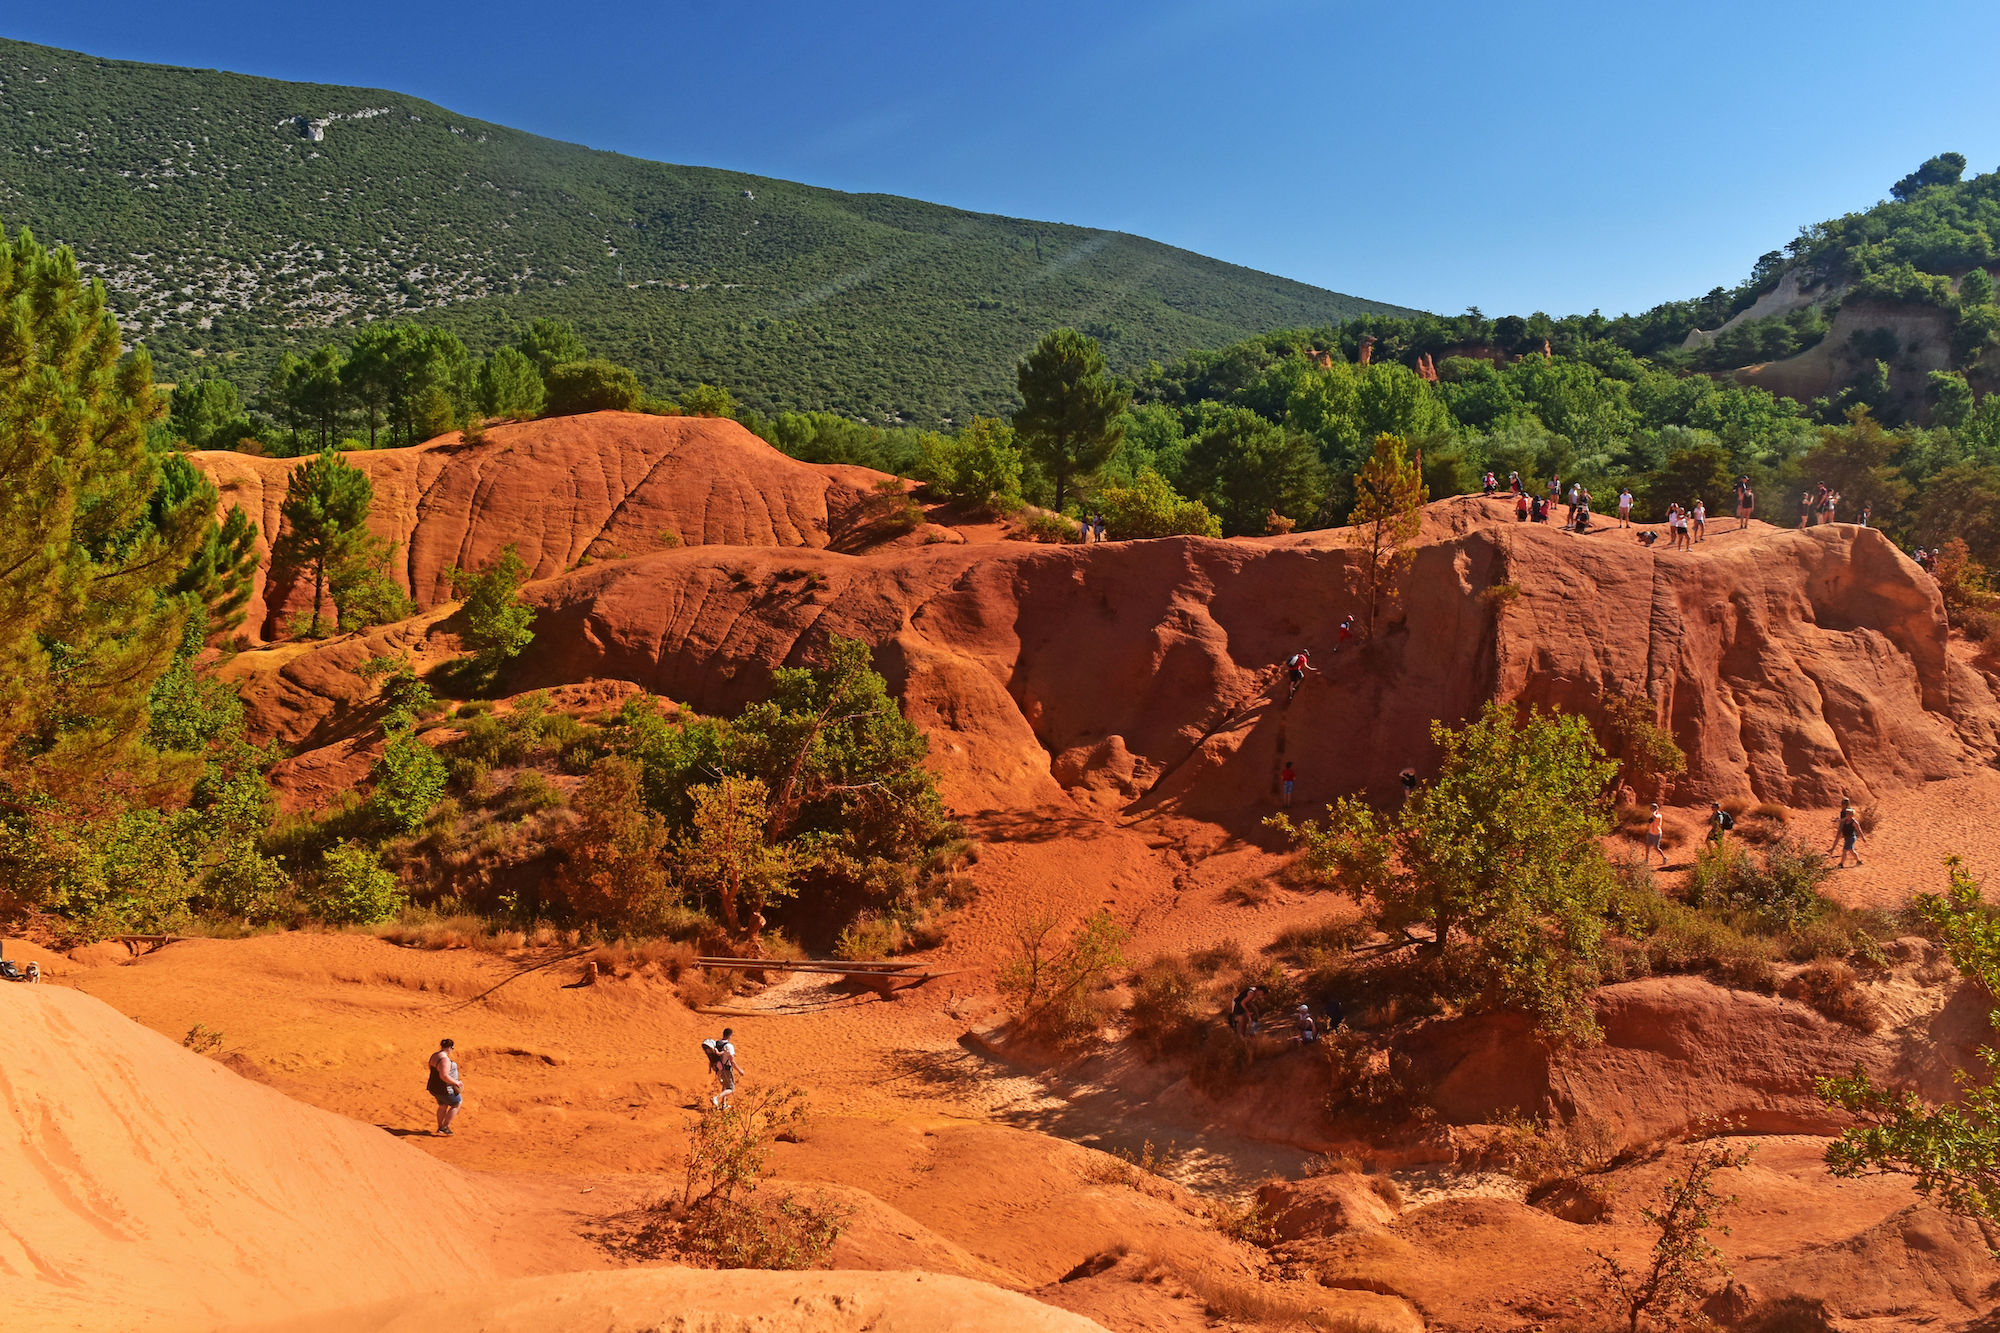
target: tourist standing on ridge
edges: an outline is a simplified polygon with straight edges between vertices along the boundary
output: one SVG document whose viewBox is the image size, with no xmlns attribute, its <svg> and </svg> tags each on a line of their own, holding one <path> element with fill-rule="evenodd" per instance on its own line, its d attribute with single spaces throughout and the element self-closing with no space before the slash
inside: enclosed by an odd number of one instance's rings
<svg viewBox="0 0 2000 1333">
<path fill-rule="evenodd" d="M 1630 518 L 1633 505 L 1633 497 L 1628 485 L 1621 488 L 1617 506 L 1621 528 L 1630 528 L 1631 524 Z"/>
<path fill-rule="evenodd" d="M 437 1126 L 435 1133 L 440 1136 L 452 1136 L 452 1125 L 462 1105 L 463 1085 L 461 1074 L 455 1060 L 455 1044 L 452 1038 L 446 1037 L 440 1041 L 439 1048 L 429 1059 L 427 1088 L 437 1104 Z"/>
<path fill-rule="evenodd" d="M 1872 514 L 1872 504 L 1865 503 L 1862 508 L 1859 519 L 1859 526 L 1863 528 L 1869 527 Z"/>
<path fill-rule="evenodd" d="M 1652 803 L 1650 819 L 1645 837 L 1646 861 L 1650 864 L 1651 856 L 1657 852 L 1663 869 L 1669 863 L 1664 848 L 1664 821 L 1660 803 L 1656 801 Z"/>
<path fill-rule="evenodd" d="M 1706 511 L 1704 503 L 1698 496 L 1692 511 L 1691 540 L 1705 540 L 1705 531 Z"/>
<path fill-rule="evenodd" d="M 1856 867 L 1863 864 L 1856 848 L 1861 836 L 1860 820 L 1851 802 L 1844 800 L 1837 822 L 1835 840 L 1828 850 L 1832 851 L 1836 845 L 1841 849 L 1835 868 L 1846 868 L 1846 860 L 1849 855 L 1853 856 Z"/>
<path fill-rule="evenodd" d="M 1484 474 L 1482 483 L 1484 495 L 1489 498 L 1493 496 L 1497 489 L 1497 482 L 1494 474 L 1489 470 Z"/>
<path fill-rule="evenodd" d="M 1517 522 L 1528 522 L 1531 515 L 1531 507 L 1527 495 L 1517 487 L 1514 492 Z"/>
<path fill-rule="evenodd" d="M 1524 490 L 1518 472 L 1510 472 L 1509 478 L 1509 482 L 1511 493 L 1518 495 L 1524 494 Z"/>
<path fill-rule="evenodd" d="M 1749 483 L 1747 475 L 1739 478 L 1736 487 L 1736 513 L 1739 531 L 1745 529 L 1753 516 L 1756 503 L 1755 494 Z"/>
<path fill-rule="evenodd" d="M 1548 483 L 1545 509 L 1551 509 L 1561 502 L 1562 492 L 1562 485 L 1558 476 L 1552 475 Z"/>
<path fill-rule="evenodd" d="M 1800 502 L 1800 527 L 1804 528 L 1810 525 L 1815 507 L 1815 499 L 1811 488 L 1802 491 Z"/>
</svg>

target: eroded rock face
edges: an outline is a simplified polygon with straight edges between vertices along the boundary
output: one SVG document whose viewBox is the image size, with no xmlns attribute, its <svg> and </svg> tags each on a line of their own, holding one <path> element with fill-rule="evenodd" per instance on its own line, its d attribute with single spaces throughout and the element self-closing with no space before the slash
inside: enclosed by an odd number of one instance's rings
<svg viewBox="0 0 2000 1333">
<path fill-rule="evenodd" d="M 537 578 L 550 578 L 583 562 L 694 545 L 826 547 L 864 521 L 873 486 L 885 478 L 866 469 L 807 465 L 786 457 L 730 420 L 605 412 L 493 427 L 478 444 L 453 434 L 411 448 L 349 452 L 344 460 L 368 473 L 375 488 L 370 530 L 396 544 L 396 579 L 422 610 L 451 599 L 450 568 L 479 568 L 512 543 Z M 227 451 L 192 454 L 192 461 L 219 486 L 224 506 L 241 505 L 260 527 L 264 560 L 245 626 L 254 641 L 281 637 L 288 617 L 310 607 L 310 587 L 292 571 L 270 568 L 269 538 L 278 531 L 288 475 L 303 460 L 258 458 Z"/>
<path fill-rule="evenodd" d="M 1510 1114 L 1547 1115 L 1600 1127 L 1614 1150 L 1680 1137 L 1720 1120 L 1748 1133 L 1834 1133 L 1850 1122 L 1817 1095 L 1816 1080 L 1849 1073 L 1858 1062 L 1882 1080 L 1916 1088 L 1931 1100 L 1948 1100 L 1955 1089 L 1953 1075 L 1987 1034 L 1978 998 L 1961 987 L 1940 1010 L 1922 1021 L 1923 1042 L 1893 1029 L 1871 1035 L 1837 1022 L 1792 999 L 1723 987 L 1699 977 L 1673 975 L 1604 987 L 1593 999 L 1604 1039 L 1595 1045 L 1559 1052 L 1542 1047 L 1518 1015 L 1498 1014 L 1422 1025 L 1402 1040 L 1430 1103 L 1447 1124 L 1482 1124 Z"/>
<path fill-rule="evenodd" d="M 1231 818 L 1274 795 L 1280 767 L 1295 763 L 1302 807 L 1361 789 L 1389 798 L 1401 768 L 1432 763 L 1431 721 L 1464 719 L 1493 697 L 1599 715 L 1612 696 L 1651 697 L 1689 759 L 1679 799 L 1738 796 L 1816 806 L 1969 772 L 2000 751 L 2000 707 L 1986 678 L 1951 655 L 1937 587 L 1877 532 L 1841 525 L 1802 531 L 1718 529 L 1694 554 L 1649 550 L 1612 529 L 1585 537 L 1515 522 L 1502 502 L 1465 497 L 1433 504 L 1402 594 L 1367 640 L 1333 653 L 1340 618 L 1365 615 L 1366 588 L 1356 551 L 1338 531 L 1234 542 L 1180 538 L 1055 548 L 1001 542 L 898 545 L 847 556 L 872 502 L 875 474 L 797 465 L 727 422 L 602 415 L 495 429 L 486 441 L 353 456 L 376 476 L 385 533 L 406 542 L 406 578 L 420 605 L 439 602 L 451 565 L 478 565 L 511 540 L 535 569 L 536 643 L 507 684 L 524 689 L 602 678 L 628 681 L 706 712 L 730 712 L 762 694 L 775 667 L 812 660 L 832 633 L 865 640 L 913 719 L 929 733 L 948 799 L 961 811 L 1022 809 L 1055 802 L 1172 807 L 1193 816 Z M 341 732 L 346 650 L 332 644 L 238 666 L 239 679 L 278 669 L 289 679 L 283 710 L 254 709 L 259 727 L 292 743 L 323 744 Z M 274 524 L 285 463 L 222 455 L 243 479 L 233 493 Z M 1287 707 L 1275 665 L 1303 645 L 1321 670 Z M 254 622 L 274 630 L 295 600 L 282 576 Z M 689 545 L 660 551 L 643 540 L 671 526 Z"/>
<path fill-rule="evenodd" d="M 1279 1240 L 1291 1240 L 1389 1224 L 1402 1212 L 1402 1201 L 1396 1186 L 1385 1177 L 1340 1172 L 1296 1181 L 1274 1180 L 1259 1187 L 1256 1198 Z"/>
</svg>

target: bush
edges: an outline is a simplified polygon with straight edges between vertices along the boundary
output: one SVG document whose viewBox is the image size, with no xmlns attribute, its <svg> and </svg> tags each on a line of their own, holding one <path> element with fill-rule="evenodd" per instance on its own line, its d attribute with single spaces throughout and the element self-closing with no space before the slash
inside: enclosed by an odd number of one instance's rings
<svg viewBox="0 0 2000 1333">
<path fill-rule="evenodd" d="M 400 833 L 417 829 L 444 794 L 449 781 L 446 765 L 436 750 L 408 730 L 392 733 L 384 750 L 369 772 L 374 785 L 367 807 L 378 820 Z"/>
<path fill-rule="evenodd" d="M 1015 441 L 1012 427 L 1003 421 L 981 417 L 955 437 L 927 433 L 920 442 L 917 476 L 946 498 L 975 509 L 1009 512 L 1020 507 L 1023 457 Z"/>
<path fill-rule="evenodd" d="M 798 1270 L 825 1266 L 850 1214 L 818 1197 L 807 1203 L 792 1195 L 767 1203 L 758 1197 L 772 1145 L 781 1139 L 795 1141 L 809 1115 L 805 1093 L 794 1087 L 739 1093 L 730 1107 L 703 1107 L 684 1159 L 681 1193 L 652 1206 L 653 1219 L 639 1235 L 640 1246 L 657 1257 L 671 1248 L 696 1261 L 727 1269 Z"/>
<path fill-rule="evenodd" d="M 1802 1001 L 1829 1018 L 1869 1033 L 1878 1032 L 1884 1021 L 1874 1002 L 1860 988 L 1856 974 L 1846 963 L 1834 960 L 1813 962 L 1787 982 L 1781 990 L 1784 995 Z"/>
<path fill-rule="evenodd" d="M 1187 535 L 1221 538 L 1221 523 L 1201 501 L 1182 497 L 1158 474 L 1147 470 L 1130 486 L 1108 485 L 1099 490 L 1095 499 L 1110 537 L 1121 540 Z"/>
<path fill-rule="evenodd" d="M 1019 1030 L 1062 1046 L 1078 1045 L 1094 1036 L 1109 1015 L 1108 995 L 1114 970 L 1123 964 L 1121 948 L 1126 936 L 1108 913 L 1101 910 L 1082 920 L 1064 943 L 1056 944 L 1057 918 L 1048 915 L 1024 919 L 1015 925 L 1018 953 L 1003 965 L 997 979 L 998 990 L 1014 1011 Z"/>
<path fill-rule="evenodd" d="M 1077 544 L 1082 540 L 1078 523 L 1059 514 L 1038 510 L 1032 512 L 1008 535 L 1010 539 L 1049 544 Z"/>
<path fill-rule="evenodd" d="M 1744 915 L 1758 929 L 1772 934 L 1795 931 L 1824 915 L 1831 905 L 1817 890 L 1831 872 L 1825 858 L 1796 840 L 1782 840 L 1761 858 L 1732 842 L 1711 843 L 1701 850 L 1686 883 L 1687 901 L 1697 908 Z"/>
<path fill-rule="evenodd" d="M 549 416 L 571 415 L 606 410 L 632 411 L 637 408 L 643 397 L 643 390 L 632 370 L 603 360 L 587 360 L 553 366 L 546 373 L 547 394 L 545 412 Z"/>
<path fill-rule="evenodd" d="M 312 917 L 330 924 L 370 925 L 391 919 L 407 902 L 396 877 L 380 865 L 374 853 L 349 843 L 341 843 L 326 853 L 316 874 L 311 877 L 300 896 L 301 904 Z"/>
<path fill-rule="evenodd" d="M 1126 1013 L 1131 1037 L 1155 1058 L 1182 1054 L 1197 1048 L 1212 1017 L 1207 990 L 1184 960 L 1161 956 L 1141 970 L 1133 977 Z"/>
</svg>

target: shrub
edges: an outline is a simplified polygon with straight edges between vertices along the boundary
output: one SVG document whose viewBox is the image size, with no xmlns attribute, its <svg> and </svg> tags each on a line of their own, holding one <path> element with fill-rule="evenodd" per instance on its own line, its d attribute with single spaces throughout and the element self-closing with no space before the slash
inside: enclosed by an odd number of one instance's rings
<svg viewBox="0 0 2000 1333">
<path fill-rule="evenodd" d="M 1022 454 L 1015 441 L 1012 427 L 1003 421 L 980 417 L 955 437 L 930 433 L 921 437 L 917 475 L 942 496 L 971 508 L 1008 513 L 1021 505 Z"/>
<path fill-rule="evenodd" d="M 1180 496 L 1161 476 L 1151 470 L 1142 473 L 1130 486 L 1106 485 L 1096 495 L 1096 505 L 1103 517 L 1108 535 L 1120 540 L 1186 535 L 1220 538 L 1222 534 L 1221 523 L 1201 501 Z"/>
<path fill-rule="evenodd" d="M 1060 920 L 1050 915 L 1025 918 L 1014 927 L 1018 952 L 1002 966 L 997 979 L 998 989 L 1013 1010 L 1020 1030 L 1063 1046 L 1079 1044 L 1094 1036 L 1110 1013 L 1107 997 L 1114 970 L 1123 964 L 1121 948 L 1126 936 L 1108 913 L 1101 910 L 1084 919 L 1063 943 L 1057 944 L 1055 932 Z"/>
<path fill-rule="evenodd" d="M 1869 1033 L 1879 1031 L 1883 1021 L 1880 1011 L 1859 986 L 1858 979 L 1852 968 L 1840 961 L 1823 960 L 1810 964 L 1783 986 L 1782 993 L 1807 1004 L 1827 1017 Z"/>
<path fill-rule="evenodd" d="M 1696 1146 L 1683 1172 L 1667 1180 L 1651 1203 L 1641 1209 L 1641 1217 L 1659 1232 L 1646 1264 L 1633 1270 L 1611 1254 L 1593 1250 L 1603 1288 L 1613 1297 L 1626 1318 L 1629 1333 L 1637 1333 L 1645 1320 L 1658 1317 L 1679 1328 L 1678 1316 L 1688 1315 L 1716 1276 L 1728 1277 L 1730 1271 L 1707 1233 L 1729 1234 L 1719 1216 L 1736 1198 L 1719 1194 L 1712 1185 L 1717 1171 L 1745 1166 L 1755 1149 L 1736 1149 L 1716 1140 Z"/>
<path fill-rule="evenodd" d="M 817 1196 L 808 1203 L 790 1195 L 769 1203 L 758 1197 L 772 1145 L 781 1139 L 795 1140 L 809 1114 L 805 1093 L 794 1087 L 740 1092 L 730 1107 L 703 1107 L 684 1159 L 681 1193 L 652 1206 L 653 1219 L 639 1236 L 641 1247 L 658 1256 L 670 1247 L 690 1258 L 719 1268 L 795 1270 L 825 1266 L 850 1214 Z"/>
<path fill-rule="evenodd" d="M 1817 890 L 1831 872 L 1825 858 L 1796 840 L 1781 840 L 1760 858 L 1733 842 L 1710 843 L 1700 851 L 1687 881 L 1686 896 L 1695 907 L 1745 915 L 1760 930 L 1775 933 L 1797 930 L 1822 916 L 1831 905 Z"/>
<path fill-rule="evenodd" d="M 1076 521 L 1057 514 L 1038 510 L 1032 512 L 1008 534 L 1009 538 L 1047 544 L 1075 544 L 1081 541 L 1080 529 Z"/>
<path fill-rule="evenodd" d="M 383 752 L 371 768 L 370 777 L 375 786 L 368 803 L 369 810 L 382 823 L 399 832 L 407 832 L 420 826 L 434 805 L 443 797 L 449 781 L 446 764 L 433 748 L 408 730 L 392 733 Z"/>
<path fill-rule="evenodd" d="M 1220 1098 L 1235 1090 L 1253 1063 L 1253 1054 L 1247 1041 L 1226 1024 L 1216 1024 L 1207 1031 L 1189 1073 L 1189 1082 L 1197 1090 L 1212 1097 Z"/>
<path fill-rule="evenodd" d="M 463 599 L 464 638 L 474 651 L 467 664 L 470 672 L 480 684 L 491 684 L 505 663 L 519 655 L 533 639 L 534 610 L 519 598 L 519 589 L 530 571 L 511 542 L 477 574 L 455 567 L 447 572 L 455 595 Z"/>
<path fill-rule="evenodd" d="M 559 831 L 554 841 L 560 860 L 552 880 L 550 901 L 575 919 L 638 929 L 659 921 L 677 899 L 663 862 L 670 840 L 663 820 L 644 806 L 640 765 L 624 757 L 608 756 L 593 764 L 573 800 L 574 818 Z"/>
<path fill-rule="evenodd" d="M 1202 1039 L 1203 1029 L 1210 1017 L 1207 991 L 1185 960 L 1161 957 L 1141 969 L 1132 980 L 1130 1000 L 1126 1010 L 1131 1036 L 1155 1058 L 1181 1054 L 1196 1048 Z"/>
<path fill-rule="evenodd" d="M 380 865 L 374 853 L 349 843 L 342 843 L 329 850 L 300 895 L 302 905 L 313 917 L 330 924 L 368 925 L 391 919 L 407 901 L 395 876 Z"/>
<path fill-rule="evenodd" d="M 547 394 L 545 408 L 546 416 L 561 416 L 608 410 L 631 411 L 637 408 L 643 396 L 643 391 L 634 373 L 628 369 L 603 360 L 585 360 L 552 366 L 546 373 Z"/>
</svg>

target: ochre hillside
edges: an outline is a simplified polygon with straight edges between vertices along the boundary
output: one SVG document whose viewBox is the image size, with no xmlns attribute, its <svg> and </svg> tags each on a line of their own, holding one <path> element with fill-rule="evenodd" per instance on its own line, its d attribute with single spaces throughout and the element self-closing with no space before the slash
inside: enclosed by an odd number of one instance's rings
<svg viewBox="0 0 2000 1333">
<path fill-rule="evenodd" d="M 376 479 L 378 531 L 406 545 L 409 585 L 424 608 L 449 595 L 444 572 L 516 543 L 535 571 L 536 646 L 507 684 L 518 690 L 605 679 L 630 682 L 706 713 L 729 711 L 758 696 L 773 667 L 798 663 L 835 633 L 868 641 L 911 718 L 928 732 L 947 796 L 960 811 L 1033 809 L 1072 798 L 1224 818 L 1270 798 L 1285 760 L 1299 764 L 1301 799 L 1389 788 L 1404 765 L 1428 765 L 1430 720 L 1463 718 L 1493 696 L 1599 715 L 1615 696 L 1654 697 L 1690 763 L 1686 794 L 1822 806 L 1975 771 L 2000 751 L 2000 708 L 1989 679 L 1952 650 L 1936 584 L 1877 532 L 1845 524 L 1803 531 L 1723 523 L 1692 553 L 1648 548 L 1614 525 L 1583 535 L 1515 523 L 1505 504 L 1468 496 L 1434 502 L 1403 595 L 1382 618 L 1375 642 L 1335 654 L 1337 622 L 1366 614 L 1364 563 L 1343 531 L 1227 541 L 1175 538 L 1073 547 L 943 540 L 842 554 L 862 541 L 873 473 L 799 465 L 728 422 L 606 414 L 496 429 L 477 447 L 446 441 L 352 457 Z M 341 739 L 358 725 L 356 664 L 388 643 L 421 651 L 440 626 L 435 618 L 231 665 L 265 731 L 307 750 Z M 238 460 L 248 479 L 229 493 L 275 523 L 283 463 Z M 1306 645 L 1321 669 L 1288 709 L 1274 691 L 1275 663 Z M 642 539 L 671 525 L 687 544 L 664 551 Z"/>
</svg>

